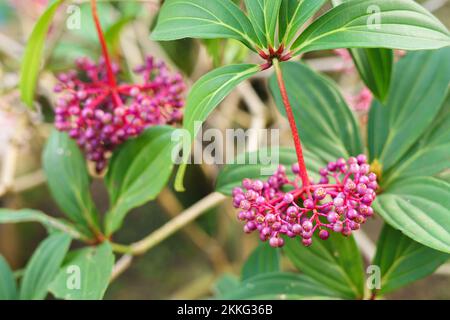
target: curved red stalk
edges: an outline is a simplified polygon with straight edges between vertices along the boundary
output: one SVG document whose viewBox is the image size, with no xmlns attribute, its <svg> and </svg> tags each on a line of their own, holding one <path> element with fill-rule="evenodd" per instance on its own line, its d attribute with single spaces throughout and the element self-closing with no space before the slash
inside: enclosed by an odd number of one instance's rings
<svg viewBox="0 0 450 320">
<path fill-rule="evenodd" d="M 309 187 L 310 183 L 304 159 L 302 146 L 300 138 L 294 116 L 285 85 L 281 68 L 277 59 L 274 59 L 273 61 L 280 91 L 287 115 L 288 119 L 291 129 L 294 141 L 297 156 L 300 172 L 299 174 L 302 181 L 303 187 Z"/>
<path fill-rule="evenodd" d="M 91 0 L 91 4 L 92 12 L 93 17 L 99 40 L 102 48 L 103 58 L 104 56 L 108 76 L 108 80 L 111 87 L 114 88 L 116 87 L 116 81 L 114 73 L 112 69 L 112 67 L 111 60 L 109 55 L 107 46 L 101 26 L 98 15 L 97 10 L 96 0 Z"/>
</svg>

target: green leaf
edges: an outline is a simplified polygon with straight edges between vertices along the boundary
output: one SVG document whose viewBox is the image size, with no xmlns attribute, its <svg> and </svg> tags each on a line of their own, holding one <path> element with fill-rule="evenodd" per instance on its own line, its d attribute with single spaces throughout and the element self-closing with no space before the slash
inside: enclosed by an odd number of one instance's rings
<svg viewBox="0 0 450 320">
<path fill-rule="evenodd" d="M 317 73 L 304 64 L 291 62 L 281 64 L 284 80 L 293 111 L 302 141 L 307 148 L 326 162 L 333 161 L 340 157 L 346 157 L 357 155 L 363 152 L 363 148 L 356 121 L 335 83 L 326 77 Z M 270 89 L 280 112 L 285 116 L 285 111 L 276 77 L 272 76 L 270 80 Z"/>
<path fill-rule="evenodd" d="M 238 278 L 232 274 L 228 274 L 226 273 L 221 276 L 216 282 L 213 287 L 214 295 L 217 296 L 223 296 L 235 290 L 240 286 L 240 282 Z"/>
<path fill-rule="evenodd" d="M 0 209 L 0 224 L 14 223 L 33 222 L 37 222 L 43 225 L 50 230 L 60 230 L 68 234 L 74 238 L 81 238 L 83 237 L 75 227 L 66 221 L 54 218 L 47 215 L 39 211 L 30 209 L 15 210 L 5 209 Z"/>
<path fill-rule="evenodd" d="M 394 167 L 403 158 L 410 148 L 416 144 L 418 140 L 432 123 L 440 111 L 447 94 L 450 81 L 450 47 L 441 50 L 410 53 L 396 64 L 389 96 L 384 108 L 380 103 L 374 102 L 369 117 L 369 146 L 371 146 L 371 159 L 377 159 L 382 163 L 384 173 Z M 383 174 L 383 178 L 388 178 L 388 174 Z"/>
<path fill-rule="evenodd" d="M 12 300 L 16 299 L 17 295 L 17 287 L 13 272 L 10 268 L 7 262 L 0 253 L 0 300 Z"/>
<path fill-rule="evenodd" d="M 22 101 L 29 107 L 33 106 L 34 97 L 36 86 L 37 77 L 40 70 L 43 50 L 46 36 L 51 24 L 54 15 L 59 6 L 65 1 L 63 0 L 58 0 L 49 5 L 48 7 L 39 19 L 34 27 L 33 31 L 28 39 L 21 65 L 20 78 L 20 82 L 19 84 Z"/>
<path fill-rule="evenodd" d="M 363 298 L 364 292 L 364 274 L 362 257 L 352 236 L 347 238 L 339 234 L 332 234 L 328 240 L 324 241 L 315 236 L 311 247 L 304 247 L 298 240 L 290 239 L 286 239 L 285 252 L 287 256 L 296 267 L 308 276 L 335 292 L 335 294 L 343 298 L 358 299 Z"/>
<path fill-rule="evenodd" d="M 219 104 L 238 84 L 256 74 L 260 69 L 259 65 L 249 64 L 240 64 L 221 67 L 210 72 L 199 79 L 192 87 L 187 99 L 183 124 L 184 129 L 190 134 L 189 141 L 194 140 L 201 126 L 200 125 Z M 175 184 L 176 191 L 184 191 L 183 180 L 187 161 L 189 158 L 189 145 L 183 145 L 183 163 L 178 171 Z"/>
<path fill-rule="evenodd" d="M 168 126 L 157 126 L 146 130 L 142 135 L 135 139 L 130 140 L 123 144 L 113 155 L 105 180 L 110 198 L 111 206 L 106 218 L 106 229 L 108 235 L 117 230 L 121 225 L 127 213 L 132 209 L 140 206 L 156 198 L 159 193 L 166 184 L 172 172 L 173 166 L 172 153 L 178 148 L 176 143 L 172 142 L 172 136 L 174 129 Z"/>
<path fill-rule="evenodd" d="M 282 3 L 279 16 L 279 38 L 285 46 L 289 46 L 296 36 L 303 25 L 325 4 L 326 0 L 316 0 L 312 1 L 308 0 L 283 0 Z"/>
<path fill-rule="evenodd" d="M 407 237 L 400 232 L 392 228 L 388 225 L 384 225 L 383 229 L 377 244 L 377 252 L 373 264 L 380 267 L 381 271 L 381 285 L 380 294 L 386 294 L 411 283 L 433 273 L 439 266 L 449 260 L 450 255 L 431 249 L 418 243 Z"/>
<path fill-rule="evenodd" d="M 223 39 L 206 39 L 202 41 L 209 54 L 213 60 L 213 64 L 215 68 L 225 65 L 231 64 L 242 63 L 248 56 L 248 48 L 241 43 L 233 40 Z"/>
<path fill-rule="evenodd" d="M 41 243 L 34 253 L 26 267 L 24 275 L 21 283 L 20 298 L 23 300 L 39 300 L 45 298 L 50 284 L 56 275 L 70 246 L 71 238 L 67 234 L 61 233 L 56 233 L 51 235 Z"/>
<path fill-rule="evenodd" d="M 90 247 L 75 251 L 70 253 L 70 258 L 66 261 L 55 279 L 50 286 L 50 291 L 55 297 L 67 300 L 98 300 L 102 299 L 109 284 L 114 262 L 114 255 L 110 244 L 106 242 L 96 247 Z"/>
<path fill-rule="evenodd" d="M 233 188 L 241 185 L 244 178 L 267 180 L 270 175 L 275 171 L 279 164 L 283 165 L 288 168 L 297 161 L 295 150 L 287 148 L 260 149 L 257 151 L 239 154 L 233 162 L 224 166 L 218 177 L 216 185 L 216 191 L 220 192 L 227 195 L 231 195 Z M 304 150 L 304 156 L 309 175 L 313 179 L 317 181 L 320 178 L 318 173 L 320 169 L 324 164 L 319 158 L 307 150 Z M 287 173 L 290 178 L 295 178 L 289 169 Z"/>
<path fill-rule="evenodd" d="M 374 95 L 381 101 L 385 101 L 389 91 L 393 66 L 394 60 L 394 54 L 392 50 L 379 48 L 366 48 L 364 49 L 351 49 L 350 52 L 361 78 Z"/>
<path fill-rule="evenodd" d="M 246 280 L 255 276 L 262 274 L 280 271 L 280 253 L 278 249 L 270 247 L 268 243 L 261 243 L 252 253 L 248 258 L 242 269 L 241 276 L 242 280 Z"/>
<path fill-rule="evenodd" d="M 436 49 L 450 45 L 450 34 L 443 24 L 423 7 L 413 1 L 397 0 L 354 0 L 335 7 L 319 18 L 304 31 L 294 43 L 292 47 L 294 54 L 298 54 L 312 51 L 342 48 L 394 48 L 408 50 Z"/>
<path fill-rule="evenodd" d="M 269 273 L 250 278 L 242 282 L 241 286 L 218 297 L 219 299 L 242 300 L 284 300 L 307 299 L 325 299 L 336 298 L 336 294 L 332 291 L 325 287 L 320 283 L 304 275 L 289 273 L 276 272 L 278 273 Z"/>
<path fill-rule="evenodd" d="M 348 51 L 352 54 L 353 61 L 358 71 L 361 78 L 374 95 L 376 97 L 381 101 L 385 101 L 386 98 L 389 91 L 394 59 L 394 54 L 393 50 L 380 48 L 364 48 L 362 49 L 351 49 Z M 333 7 L 349 1 L 351 0 L 332 0 Z"/>
<path fill-rule="evenodd" d="M 275 36 L 278 19 L 278 15 L 282 1 L 283 0 L 245 0 L 245 3 L 247 10 L 249 18 L 255 30 L 262 48 L 266 48 L 270 46 L 274 47 L 275 43 Z"/>
<path fill-rule="evenodd" d="M 44 150 L 43 157 L 43 167 L 48 180 L 48 185 L 54 199 L 59 206 L 70 219 L 75 222 L 82 232 L 89 235 L 92 230 L 99 231 L 98 215 L 89 190 L 90 186 L 90 181 L 85 160 L 75 141 L 69 138 L 67 134 L 53 130 L 51 135 Z"/>
<path fill-rule="evenodd" d="M 450 184 L 435 178 L 427 177 L 417 177 L 398 180 L 392 184 L 378 196 L 373 206 L 376 212 L 380 214 L 390 225 L 399 230 L 409 237 L 422 244 L 440 251 L 450 253 L 450 224 L 448 223 L 450 215 Z"/>
<path fill-rule="evenodd" d="M 378 158 L 382 152 L 389 133 L 389 117 L 390 109 L 384 106 L 377 100 L 373 100 L 369 113 L 369 118 L 367 127 L 368 135 L 368 148 L 370 161 L 379 160 Z M 379 180 L 384 177 L 378 177 Z"/>
<path fill-rule="evenodd" d="M 220 39 L 204 39 L 202 42 L 213 61 L 213 66 L 215 67 L 219 67 L 222 63 L 224 51 L 224 46 L 226 46 L 226 42 L 224 42 L 228 40 Z"/>
<path fill-rule="evenodd" d="M 431 176 L 439 174 L 449 168 L 450 158 L 450 94 L 433 122 L 419 139 L 403 158 L 402 161 L 389 172 L 387 184 L 391 181 L 401 177 L 426 176 Z"/>
<path fill-rule="evenodd" d="M 153 40 L 162 41 L 175 40 L 185 38 L 200 38 L 204 39 L 225 38 L 231 38 L 242 42 L 254 50 L 255 42 L 258 43 L 257 37 L 250 21 L 241 9 L 230 0 L 166 0 L 160 11 L 156 27 L 151 36 Z"/>
</svg>

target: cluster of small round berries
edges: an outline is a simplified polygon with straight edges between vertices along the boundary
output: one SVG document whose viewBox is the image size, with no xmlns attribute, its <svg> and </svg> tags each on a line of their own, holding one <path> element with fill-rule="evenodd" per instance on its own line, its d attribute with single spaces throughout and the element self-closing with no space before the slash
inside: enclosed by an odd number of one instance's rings
<svg viewBox="0 0 450 320">
<path fill-rule="evenodd" d="M 80 147 L 85 152 L 88 159 L 95 162 L 97 172 L 101 172 L 107 166 L 107 155 L 117 146 L 131 137 L 136 137 L 146 128 L 153 125 L 168 124 L 180 121 L 182 117 L 181 109 L 184 105 L 183 94 L 186 88 L 181 75 L 170 73 L 164 62 L 157 62 L 152 57 L 148 57 L 144 65 L 134 70 L 135 74 L 143 79 L 141 84 L 114 84 L 108 78 L 107 67 L 103 57 L 98 64 L 87 58 L 81 58 L 76 61 L 77 69 L 59 75 L 55 91 L 60 94 L 55 109 L 55 125 L 58 130 L 68 132 L 71 138 L 75 139 Z M 113 63 L 112 71 L 116 76 L 119 72 L 119 67 Z"/>
<path fill-rule="evenodd" d="M 268 241 L 272 247 L 281 247 L 285 244 L 281 234 L 293 238 L 300 235 L 305 246 L 311 246 L 313 234 L 317 231 L 319 236 L 322 240 L 328 239 L 331 231 L 348 236 L 375 213 L 371 206 L 376 197 L 377 181 L 377 175 L 371 172 L 365 154 L 357 157 L 351 157 L 346 161 L 342 158 L 328 164 L 326 168 L 320 170 L 320 181 L 316 184 L 312 183 L 307 186 L 299 187 L 299 164 L 294 164 L 291 169 L 296 176 L 294 180 L 288 178 L 285 167 L 281 166 L 276 171 L 267 181 L 243 179 L 242 188 L 238 187 L 233 190 L 233 206 L 239 208 L 238 219 L 245 222 L 244 231 L 250 233 L 257 230 L 262 241 Z"/>
</svg>

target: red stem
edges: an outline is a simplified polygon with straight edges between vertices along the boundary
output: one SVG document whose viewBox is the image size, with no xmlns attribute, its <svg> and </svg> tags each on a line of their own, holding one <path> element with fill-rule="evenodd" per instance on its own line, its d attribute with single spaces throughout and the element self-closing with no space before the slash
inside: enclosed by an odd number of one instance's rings
<svg viewBox="0 0 450 320">
<path fill-rule="evenodd" d="M 303 187 L 309 187 L 310 183 L 304 159 L 302 146 L 299 134 L 290 102 L 288 96 L 283 77 L 282 71 L 279 65 L 278 60 L 274 59 L 274 64 L 280 91 L 285 108 L 293 137 L 297 156 L 300 172 L 299 174 L 302 181 Z"/>
<path fill-rule="evenodd" d="M 107 69 L 108 81 L 111 87 L 114 88 L 116 87 L 116 81 L 114 73 L 112 67 L 111 60 L 109 55 L 107 46 L 101 26 L 98 15 L 97 10 L 96 0 L 91 0 L 91 3 L 92 13 L 98 36 L 102 49 L 103 56 L 105 60 L 106 68 Z"/>
</svg>

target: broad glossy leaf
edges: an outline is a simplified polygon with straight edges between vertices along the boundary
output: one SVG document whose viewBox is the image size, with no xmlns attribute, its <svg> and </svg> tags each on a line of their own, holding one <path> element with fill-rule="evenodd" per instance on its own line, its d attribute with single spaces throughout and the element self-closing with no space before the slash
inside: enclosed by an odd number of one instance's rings
<svg viewBox="0 0 450 320">
<path fill-rule="evenodd" d="M 15 210 L 5 209 L 0 209 L 0 224 L 15 223 L 33 222 L 37 222 L 43 225 L 50 230 L 59 230 L 63 231 L 68 234 L 74 238 L 81 238 L 82 236 L 76 228 L 76 227 L 72 225 L 66 221 L 54 218 L 47 215 L 39 211 L 30 209 Z"/>
<path fill-rule="evenodd" d="M 371 146 L 371 158 L 379 160 L 383 166 L 384 173 L 394 167 L 403 158 L 410 148 L 416 144 L 419 139 L 433 122 L 440 111 L 447 95 L 450 78 L 450 47 L 435 51 L 414 52 L 401 59 L 395 66 L 391 90 L 385 106 L 375 102 L 369 116 L 369 146 Z"/>
<path fill-rule="evenodd" d="M 425 132 L 403 158 L 401 162 L 388 173 L 388 180 L 386 184 L 397 179 L 402 177 L 425 176 L 431 176 L 439 174 L 449 168 L 450 160 L 450 94 L 433 122 Z"/>
<path fill-rule="evenodd" d="M 98 246 L 81 249 L 70 253 L 67 260 L 50 286 L 50 291 L 55 297 L 67 300 L 98 300 L 102 299 L 109 284 L 114 262 L 114 255 L 110 244 L 106 242 Z"/>
<path fill-rule="evenodd" d="M 268 243 L 261 243 L 251 254 L 248 258 L 244 265 L 242 269 L 241 275 L 241 279 L 245 280 L 261 274 L 276 272 L 280 271 L 280 252 L 278 249 L 270 247 Z"/>
<path fill-rule="evenodd" d="M 86 234 L 90 234 L 91 230 L 99 230 L 99 225 L 97 212 L 89 190 L 90 186 L 90 181 L 85 160 L 75 141 L 69 138 L 67 134 L 54 130 L 47 142 L 43 155 L 43 167 L 48 180 L 48 185 L 54 199 L 67 216 Z"/>
<path fill-rule="evenodd" d="M 50 284 L 56 275 L 70 246 L 71 238 L 67 234 L 61 233 L 56 233 L 51 235 L 41 243 L 34 253 L 27 265 L 25 271 L 21 284 L 20 297 L 23 300 L 39 300 L 45 298 Z"/>
<path fill-rule="evenodd" d="M 345 237 L 339 234 L 332 234 L 328 240 L 324 241 L 315 236 L 311 247 L 304 247 L 298 239 L 287 239 L 284 251 L 293 264 L 303 273 L 335 292 L 335 294 L 343 298 L 362 298 L 364 294 L 364 274 L 362 258 L 353 237 Z"/>
<path fill-rule="evenodd" d="M 254 28 L 260 43 L 264 49 L 270 46 L 274 47 L 275 41 L 275 35 L 278 19 L 278 15 L 282 1 L 283 0 L 245 0 L 245 3 L 247 10 L 249 18 Z"/>
<path fill-rule="evenodd" d="M 328 78 L 319 74 L 304 64 L 292 62 L 281 63 L 284 80 L 302 141 L 306 148 L 325 161 L 334 161 L 338 158 L 357 155 L 364 151 L 355 118 L 335 84 Z M 284 107 L 276 78 L 272 76 L 270 80 L 270 88 L 280 112 L 285 115 Z"/>
<path fill-rule="evenodd" d="M 248 153 L 244 153 L 237 156 L 233 164 L 227 164 L 220 172 L 216 185 L 216 190 L 227 195 L 231 195 L 233 188 L 240 186 L 244 178 L 268 180 L 270 174 L 274 172 L 279 164 L 283 165 L 288 168 L 287 173 L 290 178 L 294 177 L 289 169 L 291 165 L 297 162 L 296 154 L 294 149 L 284 148 L 279 148 L 279 150 L 275 149 L 260 149 L 256 151 Z M 319 179 L 319 169 L 324 166 L 322 160 L 307 150 L 303 150 L 306 164 L 310 178 L 316 181 Z"/>
<path fill-rule="evenodd" d="M 377 252 L 372 265 L 379 266 L 381 270 L 381 288 L 378 293 L 385 294 L 391 292 L 433 273 L 439 266 L 450 259 L 450 255 L 430 248 L 422 245 L 386 224 L 383 229 L 377 244 Z"/>
<path fill-rule="evenodd" d="M 319 50 L 342 48 L 394 48 L 408 50 L 436 49 L 450 45 L 450 34 L 441 22 L 420 5 L 413 1 L 405 0 L 354 0 L 335 7 L 319 18 L 304 31 L 294 43 L 292 47 L 296 54 Z"/>
<path fill-rule="evenodd" d="M 19 86 L 22 100 L 28 107 L 32 107 L 33 105 L 36 83 L 41 64 L 42 55 L 44 47 L 45 39 L 55 13 L 58 8 L 65 0 L 57 0 L 50 5 L 41 16 L 34 27 L 33 31 L 28 39 L 21 65 L 20 78 Z"/>
<path fill-rule="evenodd" d="M 0 300 L 13 300 L 17 298 L 17 285 L 14 276 L 13 272 L 10 268 L 7 262 L 0 253 Z"/>
<path fill-rule="evenodd" d="M 325 4 L 326 0 L 283 0 L 282 3 L 279 15 L 279 38 L 286 46 L 290 45 L 299 32 L 302 26 Z"/>
<path fill-rule="evenodd" d="M 191 141 L 195 138 L 200 128 L 199 124 L 205 121 L 208 116 L 219 104 L 238 84 L 256 74 L 260 69 L 259 65 L 249 64 L 240 64 L 225 66 L 214 70 L 205 75 L 197 81 L 191 89 L 187 99 L 183 124 L 184 129 L 188 131 Z M 183 163 L 178 171 L 175 184 L 176 191 L 184 191 L 183 183 L 183 179 L 187 161 L 189 157 L 187 150 L 183 150 Z"/>
<path fill-rule="evenodd" d="M 385 101 L 389 90 L 394 60 L 394 53 L 391 49 L 375 48 L 363 48 L 361 49 L 351 49 L 349 50 L 352 56 L 353 61 L 358 71 L 361 78 L 374 95 L 381 101 Z M 332 0 L 333 7 L 352 0 Z"/>
<path fill-rule="evenodd" d="M 255 43 L 259 43 L 252 25 L 250 21 L 241 9 L 230 0 L 166 0 L 160 11 L 156 27 L 152 33 L 152 39 L 159 41 L 175 40 L 185 38 L 200 38 L 204 39 L 225 38 L 232 38 L 241 41 L 251 48 L 253 48 Z"/>
<path fill-rule="evenodd" d="M 394 58 L 393 50 L 380 48 L 365 48 L 363 49 L 351 49 L 350 52 L 361 78 L 374 95 L 381 101 L 385 101 L 389 91 L 391 80 Z"/>
<path fill-rule="evenodd" d="M 399 180 L 391 184 L 379 195 L 374 203 L 374 208 L 390 225 L 399 230 L 409 237 L 422 244 L 440 251 L 450 253 L 450 226 L 449 222 L 450 212 L 450 184 L 444 181 L 429 177 L 412 178 Z"/>
<path fill-rule="evenodd" d="M 320 283 L 312 279 L 305 275 L 290 273 L 277 272 L 260 275 L 243 281 L 239 287 L 232 291 L 228 291 L 225 295 L 219 296 L 220 299 L 243 300 L 283 300 L 306 299 L 323 299 L 338 298 L 333 291 L 325 287 Z"/>
<path fill-rule="evenodd" d="M 155 198 L 166 184 L 172 172 L 173 166 L 172 153 L 177 146 L 177 143 L 172 142 L 172 134 L 175 130 L 168 126 L 157 126 L 146 130 L 142 135 L 135 139 L 129 140 L 116 151 L 111 159 L 109 169 L 105 180 L 110 198 L 111 206 L 106 218 L 106 225 L 107 233 L 110 234 L 118 229 L 121 225 L 126 214 L 132 209 L 142 205 Z"/>
</svg>

